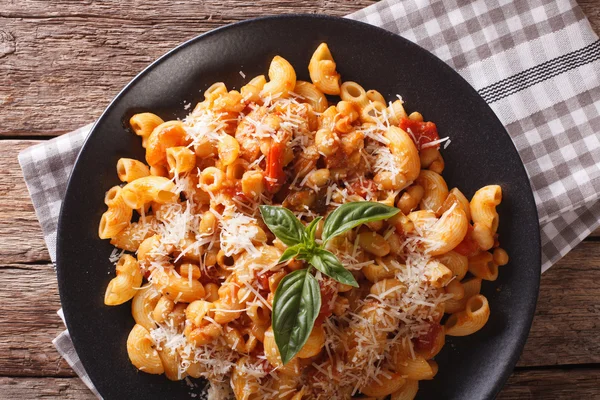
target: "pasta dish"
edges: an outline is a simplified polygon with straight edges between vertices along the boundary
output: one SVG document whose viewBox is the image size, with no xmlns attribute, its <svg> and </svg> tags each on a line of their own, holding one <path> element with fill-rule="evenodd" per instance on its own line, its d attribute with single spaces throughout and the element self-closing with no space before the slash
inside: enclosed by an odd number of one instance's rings
<svg viewBox="0 0 600 400">
<path fill-rule="evenodd" d="M 150 111 L 133 115 L 128 123 L 145 149 L 145 162 L 120 157 L 116 167 L 120 184 L 109 189 L 104 200 L 107 207 L 99 223 L 99 236 L 117 247 L 111 256 L 117 271 L 106 290 L 104 304 L 114 306 L 130 301 L 134 324 L 127 339 L 127 353 L 133 365 L 145 374 L 163 374 L 170 380 L 208 379 L 208 399 L 352 399 L 362 395 L 373 398 L 414 399 L 421 380 L 433 380 L 439 368 L 434 359 L 444 345 L 446 336 L 465 336 L 479 331 L 491 315 L 488 301 L 480 292 L 483 280 L 494 281 L 499 267 L 509 263 L 506 251 L 499 247 L 497 207 L 503 195 L 499 185 L 482 186 L 469 199 L 457 188 L 449 188 L 442 175 L 445 165 L 440 150 L 451 142 L 418 112 L 407 113 L 400 95 L 390 101 L 376 90 L 366 90 L 356 82 L 342 80 L 328 46 L 322 42 L 307 64 L 311 82 L 298 80 L 293 66 L 281 56 L 273 57 L 267 74 L 254 77 L 238 90 L 229 90 L 223 82 L 213 84 L 185 119 L 165 121 Z"/>
</svg>

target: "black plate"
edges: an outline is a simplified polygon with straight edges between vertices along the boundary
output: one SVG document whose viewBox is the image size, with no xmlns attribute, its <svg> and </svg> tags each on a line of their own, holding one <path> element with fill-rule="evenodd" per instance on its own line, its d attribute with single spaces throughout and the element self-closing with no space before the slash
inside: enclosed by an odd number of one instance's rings
<svg viewBox="0 0 600 400">
<path fill-rule="evenodd" d="M 482 291 L 488 297 L 492 312 L 490 320 L 482 330 L 467 338 L 451 338 L 438 357 L 439 372 L 433 381 L 422 382 L 418 398 L 471 399 L 492 399 L 511 373 L 525 342 L 534 312 L 540 277 L 540 244 L 537 214 L 527 175 L 512 141 L 492 111 L 467 82 L 437 58 L 409 41 L 381 29 L 350 20 L 321 16 L 298 15 L 265 18 L 243 22 L 215 30 L 187 42 L 161 58 L 140 74 L 118 95 L 95 125 L 80 154 L 71 177 L 61 213 L 58 234 L 58 279 L 62 305 L 74 345 L 91 379 L 105 399 L 157 399 L 186 398 L 190 390 L 185 383 L 168 381 L 165 377 L 140 373 L 131 365 L 126 352 L 126 338 L 134 324 L 128 304 L 110 308 L 103 304 L 104 291 L 114 272 L 114 266 L 107 260 L 113 246 L 97 237 L 98 222 L 105 208 L 103 201 L 105 191 L 118 182 L 115 165 L 120 156 L 144 159 L 140 139 L 127 130 L 124 122 L 135 112 L 152 111 L 166 120 L 185 117 L 184 103 L 200 101 L 204 89 L 218 80 L 239 89 L 245 81 L 238 71 L 243 71 L 248 78 L 267 72 L 270 59 L 278 53 L 295 65 L 299 79 L 308 80 L 307 66 L 311 55 L 320 42 L 328 42 L 344 80 L 355 80 L 368 89 L 377 89 L 389 99 L 401 94 L 409 111 L 417 110 L 436 123 L 443 136 L 450 135 L 452 143 L 443 153 L 447 165 L 444 175 L 451 187 L 457 186 L 469 197 L 482 185 L 495 183 L 503 187 L 504 199 L 500 207 L 500 238 L 511 257 L 510 265 L 502 268 L 497 282 L 484 282 Z"/>
</svg>

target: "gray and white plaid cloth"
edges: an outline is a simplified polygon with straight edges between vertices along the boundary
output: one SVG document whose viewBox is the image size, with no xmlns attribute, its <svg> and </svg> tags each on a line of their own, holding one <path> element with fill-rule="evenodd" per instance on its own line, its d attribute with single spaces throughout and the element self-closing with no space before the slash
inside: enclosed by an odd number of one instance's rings
<svg viewBox="0 0 600 400">
<path fill-rule="evenodd" d="M 453 0 L 384 0 L 347 17 L 378 26 L 398 34 L 422 46 L 450 65 L 474 87 L 493 109 L 506 128 L 519 152 L 532 184 L 538 211 L 542 236 L 543 272 L 555 263 L 600 225 L 600 136 L 593 129 L 600 130 L 600 41 L 574 0 L 530 0 L 526 1 L 494 0 L 461 1 Z M 92 125 L 88 125 L 76 131 L 27 149 L 19 154 L 19 159 L 51 257 L 55 260 L 57 221 L 61 202 L 74 161 Z M 57 349 L 94 393 L 98 396 L 73 348 L 67 331 L 53 341 Z"/>
</svg>

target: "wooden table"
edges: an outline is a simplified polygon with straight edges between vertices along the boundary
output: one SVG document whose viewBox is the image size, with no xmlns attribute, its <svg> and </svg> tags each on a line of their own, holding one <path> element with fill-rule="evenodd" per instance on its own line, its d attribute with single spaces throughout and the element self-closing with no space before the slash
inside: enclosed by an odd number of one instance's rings
<svg viewBox="0 0 600 400">
<path fill-rule="evenodd" d="M 60 306 L 55 275 L 17 161 L 17 153 L 28 146 L 70 131 L 94 120 L 124 85 L 147 65 L 172 47 L 201 33 L 226 24 L 262 15 L 302 12 L 344 15 L 371 4 L 372 0 L 333 1 L 327 0 L 210 1 L 192 2 L 159 0 L 127 2 L 117 1 L 37 1 L 0 0 L 0 263 L 0 399 L 30 399 L 36 397 L 55 399 L 94 399 L 92 395 L 54 348 L 50 341 L 64 328 L 56 313 Z M 537 312 L 527 344 L 516 369 L 499 398 L 504 399 L 600 399 L 600 230 L 588 238 L 543 276 Z M 581 0 L 580 5 L 596 30 L 600 33 L 600 0 Z"/>
</svg>

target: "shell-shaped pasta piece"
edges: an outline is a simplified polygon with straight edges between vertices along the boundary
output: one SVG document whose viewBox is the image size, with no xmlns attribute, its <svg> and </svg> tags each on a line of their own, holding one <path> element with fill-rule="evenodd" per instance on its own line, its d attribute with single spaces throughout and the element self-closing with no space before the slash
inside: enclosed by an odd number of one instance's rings
<svg viewBox="0 0 600 400">
<path fill-rule="evenodd" d="M 242 187 L 242 191 L 244 195 L 251 199 L 256 199 L 263 193 L 264 187 L 263 180 L 264 182 L 264 174 L 260 171 L 246 171 L 243 175 L 241 181 Z"/>
<path fill-rule="evenodd" d="M 150 170 L 148 166 L 141 162 L 137 160 L 128 158 L 120 158 L 117 163 L 117 174 L 120 180 L 124 182 L 130 182 L 139 178 L 150 175 Z"/>
<path fill-rule="evenodd" d="M 318 326 L 314 326 L 304 346 L 300 350 L 297 354 L 297 358 L 310 358 L 316 356 L 320 353 L 323 348 L 325 344 L 325 332 L 321 324 Z"/>
<path fill-rule="evenodd" d="M 369 281 L 374 283 L 380 280 L 384 279 L 393 278 L 399 270 L 403 268 L 404 266 L 396 261 L 394 257 L 387 256 L 389 257 L 379 258 L 381 257 L 376 258 L 374 263 L 365 266 L 360 270 Z"/>
<path fill-rule="evenodd" d="M 440 255 L 448 252 L 456 247 L 464 238 L 468 229 L 468 222 L 465 214 L 462 209 L 456 207 L 442 214 L 439 220 L 425 230 L 423 237 L 423 242 L 427 253 L 432 256 Z"/>
<path fill-rule="evenodd" d="M 464 287 L 460 281 L 456 279 L 454 279 L 445 286 L 445 291 L 447 294 L 451 294 L 453 296 L 452 300 L 459 300 L 463 299 L 465 294 Z"/>
<path fill-rule="evenodd" d="M 241 87 L 240 92 L 245 102 L 249 103 L 250 102 L 260 102 L 260 93 L 266 83 L 266 79 L 264 75 L 259 75 L 250 80 L 247 84 Z"/>
<path fill-rule="evenodd" d="M 464 210 L 468 220 L 471 221 L 470 202 L 458 188 L 454 188 L 449 191 L 448 196 L 444 202 L 442 207 L 441 212 L 445 212 L 449 209 L 455 204 Z"/>
<path fill-rule="evenodd" d="M 252 375 L 246 373 L 244 365 L 247 363 L 251 363 L 247 357 L 241 357 L 234 367 L 231 376 L 231 384 L 236 400 L 249 400 L 255 397 L 254 395 L 259 391 L 260 386 L 260 382 L 258 378 Z"/>
<path fill-rule="evenodd" d="M 381 120 L 385 112 L 386 114 L 386 108 L 385 104 L 378 102 L 370 102 L 361 108 L 360 117 L 360 121 L 363 123 L 377 123 L 377 121 Z"/>
<path fill-rule="evenodd" d="M 102 215 L 98 230 L 98 234 L 101 239 L 109 239 L 116 236 L 129 226 L 133 213 L 132 207 L 125 201 L 123 189 L 118 189 L 114 187 L 107 192 L 105 198 L 105 202 L 108 206 L 108 210 Z"/>
<path fill-rule="evenodd" d="M 178 197 L 173 191 L 175 187 L 174 183 L 167 178 L 156 176 L 147 176 L 135 180 L 124 186 L 122 190 L 121 195 L 126 205 L 133 209 L 139 209 L 148 203 L 153 202 L 162 204 L 175 201 Z"/>
<path fill-rule="evenodd" d="M 180 371 L 180 357 L 178 352 L 174 349 L 164 347 L 160 350 L 157 350 L 159 356 L 163 366 L 165 376 L 172 381 L 178 381 L 183 379 L 187 376 L 184 372 Z"/>
<path fill-rule="evenodd" d="M 202 190 L 209 192 L 214 193 L 218 191 L 223 187 L 225 180 L 225 174 L 219 169 L 215 167 L 208 167 L 201 171 L 199 178 L 199 185 Z"/>
<path fill-rule="evenodd" d="M 282 57 L 276 55 L 271 62 L 268 73 L 269 81 L 265 84 L 261 93 L 262 96 L 287 97 L 294 88 L 296 83 L 296 74 L 292 65 Z"/>
<path fill-rule="evenodd" d="M 476 222 L 473 226 L 472 237 L 475 241 L 480 249 L 485 251 L 490 250 L 494 246 L 495 240 L 495 235 L 492 231 L 487 225 L 480 222 Z"/>
<path fill-rule="evenodd" d="M 499 205 L 502 199 L 502 191 L 500 186 L 496 185 L 488 185 L 478 190 L 474 195 L 470 203 L 471 216 L 474 223 L 482 223 L 492 230 L 493 233 L 497 232 L 499 220 L 498 214 L 496 210 L 496 206 Z"/>
<path fill-rule="evenodd" d="M 151 285 L 149 285 L 137 291 L 131 303 L 131 314 L 136 323 L 144 327 L 149 331 L 156 328 L 156 323 L 152 318 L 152 312 L 160 299 L 160 293 Z"/>
<path fill-rule="evenodd" d="M 387 396 L 401 389 L 405 382 L 405 380 L 401 374 L 390 371 L 383 371 L 376 379 L 372 379 L 365 385 L 360 388 L 360 392 L 368 396 L 379 397 Z"/>
<path fill-rule="evenodd" d="M 146 161 L 151 166 L 167 166 L 167 159 L 166 150 L 171 147 L 186 146 L 190 143 L 185 130 L 181 121 L 168 121 L 156 127 L 147 139 L 146 154 Z"/>
<path fill-rule="evenodd" d="M 483 251 L 469 258 L 469 271 L 475 276 L 482 279 L 490 281 L 495 281 L 498 277 L 498 266 L 494 262 L 492 254 L 486 251 Z"/>
<path fill-rule="evenodd" d="M 321 43 L 311 57 L 308 68 L 312 83 L 321 91 L 326 94 L 333 95 L 340 95 L 340 75 L 336 70 L 336 64 L 326 43 Z"/>
<path fill-rule="evenodd" d="M 127 340 L 127 350 L 130 360 L 135 367 L 144 372 L 151 374 L 160 374 L 164 373 L 164 367 L 157 351 L 154 347 L 154 343 L 147 329 L 137 323 L 131 331 Z"/>
<path fill-rule="evenodd" d="M 206 317 L 213 317 L 214 313 L 215 305 L 209 301 L 201 300 L 197 300 L 192 302 L 191 302 L 185 310 L 186 320 L 195 325 L 196 326 L 200 326 L 208 322 L 203 319 Z"/>
<path fill-rule="evenodd" d="M 383 300 L 399 301 L 399 300 L 406 292 L 407 288 L 405 284 L 396 278 L 387 278 L 389 279 L 384 279 L 377 282 L 371 286 L 370 293 L 377 298 Z"/>
<path fill-rule="evenodd" d="M 167 158 L 167 162 L 170 171 L 179 174 L 183 174 L 193 170 L 196 166 L 196 154 L 190 148 L 183 146 L 177 147 L 171 147 L 166 150 Z"/>
<path fill-rule="evenodd" d="M 142 283 L 143 276 L 137 261 L 133 256 L 123 254 L 116 265 L 116 277 L 111 280 L 108 285 L 105 294 L 104 303 L 107 305 L 119 305 L 133 298 Z"/>
<path fill-rule="evenodd" d="M 468 270 L 468 258 L 465 256 L 454 251 L 449 251 L 449 252 L 436 256 L 435 258 L 442 263 L 449 269 L 451 270 L 453 275 L 456 276 L 456 280 L 461 281 L 465 276 Z"/>
<path fill-rule="evenodd" d="M 486 297 L 480 294 L 478 294 L 473 296 L 468 300 L 464 311 L 461 311 L 451 315 L 444 326 L 446 335 L 451 336 L 466 336 L 474 333 L 480 330 L 488 321 L 490 314 L 490 310 L 488 301 Z"/>
<path fill-rule="evenodd" d="M 418 380 L 406 379 L 404 385 L 397 391 L 392 394 L 390 400 L 414 400 L 418 391 L 419 387 Z"/>
<path fill-rule="evenodd" d="M 232 164 L 237 160 L 240 153 L 240 146 L 237 140 L 233 136 L 227 135 L 222 135 L 219 140 L 217 146 L 219 159 L 223 164 L 224 166 L 228 166 Z"/>
<path fill-rule="evenodd" d="M 185 325 L 184 333 L 188 341 L 195 346 L 200 346 L 207 345 L 211 343 L 216 339 L 222 335 L 223 329 L 221 325 L 211 323 L 206 325 L 199 327 L 192 325 Z"/>
<path fill-rule="evenodd" d="M 189 303 L 204 297 L 205 293 L 203 285 L 198 281 L 193 279 L 190 281 L 187 276 L 178 276 L 174 272 L 172 267 L 156 268 L 150 276 L 151 281 L 163 295 L 175 302 L 180 302 Z"/>
<path fill-rule="evenodd" d="M 222 82 L 215 82 L 215 83 L 205 90 L 204 95 L 205 100 L 209 102 L 214 102 L 214 100 L 228 92 L 226 85 Z"/>
<path fill-rule="evenodd" d="M 112 237 L 110 243 L 114 246 L 121 249 L 132 252 L 136 252 L 143 241 L 147 238 L 155 234 L 153 223 L 155 217 L 151 216 L 147 216 L 146 218 L 130 224 L 116 235 Z"/>
<path fill-rule="evenodd" d="M 453 314 L 460 311 L 464 310 L 467 302 L 469 299 L 480 292 L 482 279 L 473 277 L 465 280 L 461 282 L 464 292 L 463 298 L 459 300 L 455 299 L 451 299 L 444 302 L 445 308 L 445 312 L 449 314 Z"/>
<path fill-rule="evenodd" d="M 267 306 L 262 303 L 254 302 L 248 306 L 246 312 L 247 316 L 253 321 L 254 326 L 266 326 L 270 325 L 271 319 L 271 313 Z"/>
<path fill-rule="evenodd" d="M 372 89 L 367 91 L 367 98 L 368 98 L 370 102 L 379 102 L 386 105 L 386 101 L 384 97 L 379 91 Z"/>
<path fill-rule="evenodd" d="M 399 168 L 400 173 L 402 174 L 407 185 L 411 184 L 419 175 L 420 169 L 420 161 L 417 149 L 413 141 L 407 133 L 401 129 L 395 126 L 391 126 L 384 134 L 384 137 L 390 141 L 389 148 L 391 153 L 397 156 L 401 161 Z"/>
<path fill-rule="evenodd" d="M 342 100 L 347 101 L 356 105 L 361 110 L 365 107 L 370 103 L 365 90 L 361 85 L 355 82 L 350 81 L 346 81 L 341 85 L 340 90 L 340 96 Z"/>
<path fill-rule="evenodd" d="M 302 97 L 301 101 L 305 102 L 311 106 L 315 112 L 321 113 L 328 108 L 328 102 L 326 96 L 315 85 L 305 81 L 296 81 L 296 85 L 294 89 L 295 93 Z"/>
<path fill-rule="evenodd" d="M 428 263 L 427 268 L 426 277 L 431 286 L 438 288 L 445 287 L 450 281 L 453 277 L 452 271 L 448 268 L 442 263 L 436 260 L 432 260 Z"/>
<path fill-rule="evenodd" d="M 282 364 L 278 348 L 275 341 L 274 334 L 272 327 L 269 327 L 266 331 L 264 336 L 264 340 L 263 344 L 266 358 L 271 365 L 275 367 L 281 366 Z"/>
<path fill-rule="evenodd" d="M 135 134 L 142 137 L 143 139 L 147 139 L 156 127 L 164 123 L 162 119 L 156 115 L 152 113 L 139 113 L 132 116 L 129 121 L 131 127 Z"/>
<path fill-rule="evenodd" d="M 406 111 L 403 106 L 403 101 L 398 99 L 393 102 L 388 106 L 387 110 L 387 114 L 388 120 L 391 125 L 399 125 L 401 119 L 407 117 Z"/>
<path fill-rule="evenodd" d="M 421 209 L 428 210 L 438 213 L 447 197 L 449 193 L 447 185 L 443 177 L 435 172 L 428 170 L 421 170 L 416 182 L 424 188 L 424 194 L 421 200 Z"/>
<path fill-rule="evenodd" d="M 397 373 L 404 376 L 409 379 L 416 380 L 428 380 L 433 379 L 437 372 L 437 363 L 431 360 L 427 360 L 419 355 L 414 358 L 409 358 L 396 364 L 395 369 Z"/>
<path fill-rule="evenodd" d="M 157 303 L 155 307 L 152 312 L 152 318 L 155 322 L 159 323 L 163 323 L 170 312 L 174 310 L 175 304 L 172 300 L 164 296 L 162 296 Z"/>
</svg>

